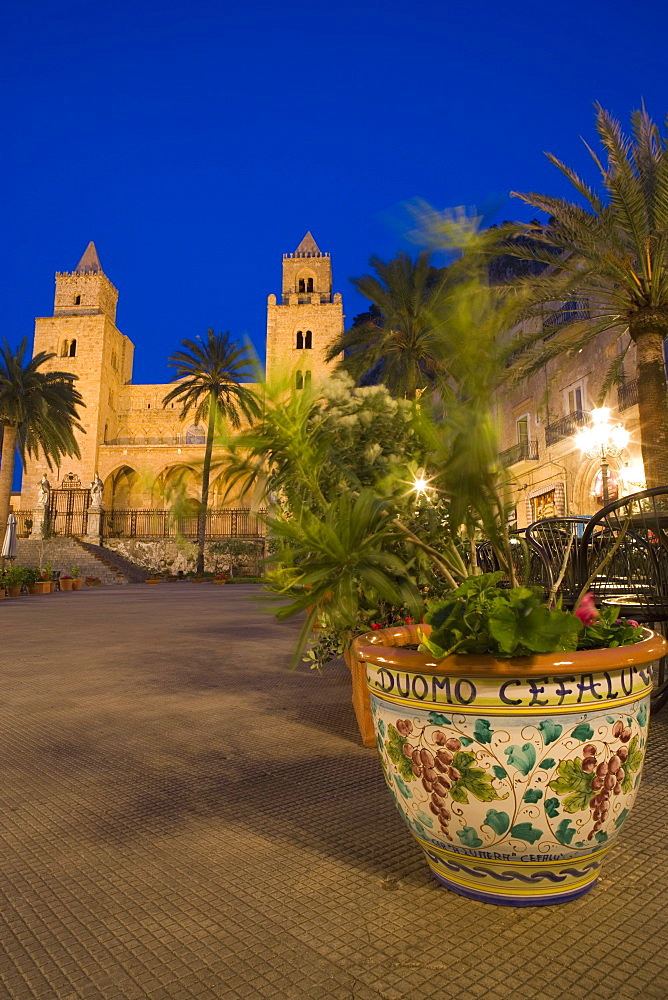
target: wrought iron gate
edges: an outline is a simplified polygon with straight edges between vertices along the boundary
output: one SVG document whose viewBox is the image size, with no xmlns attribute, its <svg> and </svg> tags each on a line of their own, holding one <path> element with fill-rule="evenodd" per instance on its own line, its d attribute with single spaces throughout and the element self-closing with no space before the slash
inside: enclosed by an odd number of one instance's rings
<svg viewBox="0 0 668 1000">
<path fill-rule="evenodd" d="M 88 508 L 90 504 L 90 489 L 66 488 L 51 491 L 49 500 L 47 530 L 49 534 L 60 536 L 73 536 L 85 535 L 87 527 Z"/>
</svg>

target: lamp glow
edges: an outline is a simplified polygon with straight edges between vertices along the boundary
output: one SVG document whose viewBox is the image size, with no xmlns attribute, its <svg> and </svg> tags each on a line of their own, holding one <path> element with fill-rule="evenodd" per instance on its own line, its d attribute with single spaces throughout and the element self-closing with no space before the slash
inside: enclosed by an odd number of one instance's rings
<svg viewBox="0 0 668 1000">
<path fill-rule="evenodd" d="M 618 456 L 627 445 L 630 437 L 629 432 L 619 423 L 610 424 L 610 407 L 598 407 L 591 410 L 591 422 L 589 426 L 580 429 L 573 439 L 576 446 L 585 454 L 592 458 L 598 458 L 600 462 L 600 472 L 604 505 L 609 502 L 609 473 L 608 456 Z"/>
</svg>

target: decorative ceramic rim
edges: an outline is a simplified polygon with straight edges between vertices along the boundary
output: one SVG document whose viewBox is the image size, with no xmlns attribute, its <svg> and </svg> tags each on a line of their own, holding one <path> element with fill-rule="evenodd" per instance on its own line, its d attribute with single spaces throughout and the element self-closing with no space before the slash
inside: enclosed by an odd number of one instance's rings
<svg viewBox="0 0 668 1000">
<path fill-rule="evenodd" d="M 575 672 L 594 672 L 647 664 L 659 659 L 667 653 L 668 643 L 665 638 L 649 629 L 644 629 L 647 638 L 636 644 L 610 648 L 535 655 L 530 657 L 518 657 L 500 660 L 486 654 L 455 654 L 438 661 L 429 654 L 411 650 L 403 650 L 401 646 L 419 641 L 417 624 L 377 630 L 357 637 L 353 644 L 355 655 L 361 660 L 380 667 L 387 666 L 411 672 L 430 673 L 458 676 L 502 676 L 515 677 L 519 675 L 571 674 Z M 423 631 L 428 635 L 432 626 L 422 625 Z"/>
</svg>

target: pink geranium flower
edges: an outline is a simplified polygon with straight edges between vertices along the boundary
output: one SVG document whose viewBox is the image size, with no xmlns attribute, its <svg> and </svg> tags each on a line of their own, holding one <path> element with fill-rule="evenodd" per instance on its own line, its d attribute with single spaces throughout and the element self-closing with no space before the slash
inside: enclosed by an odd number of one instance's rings
<svg viewBox="0 0 668 1000">
<path fill-rule="evenodd" d="M 590 592 L 584 596 L 578 608 L 574 613 L 583 623 L 586 627 L 599 619 L 599 614 L 594 601 L 594 595 Z"/>
<path fill-rule="evenodd" d="M 635 620 L 629 619 L 627 619 L 627 624 L 634 627 L 639 627 L 639 623 Z"/>
</svg>

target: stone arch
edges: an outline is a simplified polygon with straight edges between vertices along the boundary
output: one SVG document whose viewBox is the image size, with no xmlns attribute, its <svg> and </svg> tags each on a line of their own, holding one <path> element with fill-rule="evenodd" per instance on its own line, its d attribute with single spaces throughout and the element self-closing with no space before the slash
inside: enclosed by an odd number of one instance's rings
<svg viewBox="0 0 668 1000">
<path fill-rule="evenodd" d="M 192 507 L 193 501 L 199 504 L 201 493 L 201 470 L 194 466 L 181 462 L 168 465 L 156 477 L 153 488 L 153 505 L 160 507 L 171 507 L 185 505 Z"/>
<path fill-rule="evenodd" d="M 138 472 L 129 465 L 124 464 L 109 474 L 104 482 L 104 504 L 107 509 L 125 510 L 140 506 L 141 497 L 140 484 L 140 478 Z"/>
<path fill-rule="evenodd" d="M 588 514 L 595 514 L 602 506 L 602 500 L 598 499 L 594 492 L 595 484 L 600 472 L 600 460 L 596 458 L 583 462 L 575 479 L 573 488 L 572 507 L 577 513 Z M 619 495 L 623 496 L 623 490 L 621 485 L 620 460 L 609 458 L 609 476 L 618 485 Z M 611 501 L 616 498 L 611 490 Z"/>
<path fill-rule="evenodd" d="M 185 443 L 188 444 L 200 445 L 205 443 L 206 439 L 206 429 L 200 425 L 191 425 L 186 429 L 185 436 Z"/>
<path fill-rule="evenodd" d="M 314 288 L 316 277 L 315 272 L 311 269 L 302 268 L 297 273 L 295 277 L 295 291 L 301 294 L 314 292 Z"/>
</svg>

